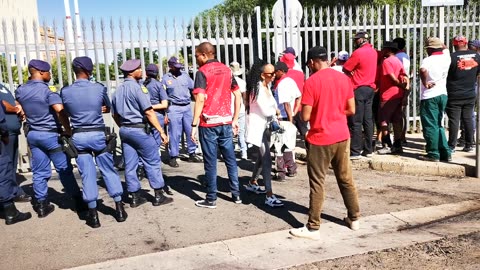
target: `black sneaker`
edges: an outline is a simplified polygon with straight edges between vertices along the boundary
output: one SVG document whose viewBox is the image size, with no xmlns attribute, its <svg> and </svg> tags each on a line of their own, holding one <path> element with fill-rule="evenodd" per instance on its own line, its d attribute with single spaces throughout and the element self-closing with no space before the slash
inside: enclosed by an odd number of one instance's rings
<svg viewBox="0 0 480 270">
<path fill-rule="evenodd" d="M 232 195 L 232 201 L 236 204 L 241 204 L 242 202 L 242 201 L 239 195 Z"/>
<path fill-rule="evenodd" d="M 469 153 L 474 152 L 474 148 L 470 146 L 465 146 L 462 150 L 462 151 L 467 152 Z"/>
<path fill-rule="evenodd" d="M 216 201 L 200 200 L 195 202 L 195 205 L 199 207 L 206 208 L 215 209 L 216 207 Z"/>
<path fill-rule="evenodd" d="M 189 156 L 188 161 L 191 162 L 198 163 L 202 163 L 203 161 L 199 156 L 194 153 L 193 153 L 189 154 Z"/>
<path fill-rule="evenodd" d="M 419 156 L 418 159 L 423 161 L 438 162 L 439 162 L 439 159 L 438 159 L 431 157 L 430 157 L 426 155 L 421 155 L 423 156 Z"/>
<path fill-rule="evenodd" d="M 175 168 L 180 166 L 179 165 L 176 159 L 177 158 L 171 158 L 168 164 L 170 164 L 168 165 Z"/>
</svg>

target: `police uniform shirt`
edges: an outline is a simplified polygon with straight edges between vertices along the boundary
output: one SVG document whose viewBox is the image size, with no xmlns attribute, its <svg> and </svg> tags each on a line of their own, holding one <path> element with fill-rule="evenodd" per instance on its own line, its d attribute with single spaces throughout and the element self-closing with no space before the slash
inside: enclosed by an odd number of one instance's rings
<svg viewBox="0 0 480 270">
<path fill-rule="evenodd" d="M 152 105 L 156 105 L 161 103 L 161 101 L 166 100 L 168 100 L 168 97 L 164 87 L 158 80 L 154 79 L 152 79 L 146 86 L 150 95 L 150 100 Z"/>
<path fill-rule="evenodd" d="M 6 121 L 6 118 L 5 109 L 4 105 L 0 103 L 0 135 L 4 135 L 3 134 L 8 132 Z"/>
<path fill-rule="evenodd" d="M 119 86 L 114 95 L 112 99 L 112 114 L 118 114 L 121 118 L 121 124 L 136 124 L 143 123 L 143 119 L 144 111 L 152 107 L 150 100 L 150 96 L 146 87 L 141 85 L 135 80 L 131 78 L 127 78 L 123 84 Z"/>
<path fill-rule="evenodd" d="M 71 123 L 74 128 L 92 128 L 103 127 L 105 126 L 102 114 L 102 106 L 112 107 L 109 99 L 106 87 L 99 83 L 94 83 L 84 79 L 78 79 L 73 84 L 62 89 L 61 96 L 66 110 L 69 114 Z"/>
<path fill-rule="evenodd" d="M 17 115 L 15 114 L 6 114 L 5 117 L 7 127 L 10 134 L 11 135 L 20 135 L 21 123 Z M 5 86 L 0 84 L 0 101 L 5 101 L 13 106 L 15 106 L 15 99 L 12 94 Z"/>
<path fill-rule="evenodd" d="M 25 113 L 27 122 L 32 130 L 43 131 L 50 131 L 60 129 L 60 124 L 57 120 L 57 114 L 51 106 L 57 104 L 62 104 L 62 99 L 53 86 L 49 88 L 48 84 L 40 80 L 29 80 L 27 83 L 19 87 L 15 92 L 16 99 L 21 105 Z"/>
<path fill-rule="evenodd" d="M 194 89 L 194 83 L 192 79 L 188 75 L 186 72 L 182 72 L 180 76 L 176 77 L 170 73 L 165 74 L 162 79 L 162 83 L 166 90 L 168 97 L 170 103 L 174 105 L 185 105 L 190 104 L 191 100 L 191 95 L 190 90 Z"/>
</svg>

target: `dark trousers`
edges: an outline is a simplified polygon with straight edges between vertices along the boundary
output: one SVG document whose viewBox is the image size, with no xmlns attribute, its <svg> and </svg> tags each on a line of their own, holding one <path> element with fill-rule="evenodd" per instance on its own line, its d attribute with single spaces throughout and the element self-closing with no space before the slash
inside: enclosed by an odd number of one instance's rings
<svg viewBox="0 0 480 270">
<path fill-rule="evenodd" d="M 372 153 L 373 122 L 372 104 L 373 102 L 374 92 L 373 88 L 366 86 L 361 86 L 354 91 L 355 99 L 355 114 L 349 117 L 348 119 L 351 137 L 351 156 L 359 156 L 363 151 L 367 154 Z"/>
<path fill-rule="evenodd" d="M 457 143 L 458 131 L 459 131 L 460 121 L 463 123 L 465 131 L 465 146 L 470 148 L 473 144 L 473 124 L 472 115 L 475 104 L 475 98 L 468 98 L 470 99 L 454 100 L 448 100 L 446 108 L 446 112 L 448 117 L 449 136 L 448 145 L 451 149 L 454 149 Z"/>
</svg>

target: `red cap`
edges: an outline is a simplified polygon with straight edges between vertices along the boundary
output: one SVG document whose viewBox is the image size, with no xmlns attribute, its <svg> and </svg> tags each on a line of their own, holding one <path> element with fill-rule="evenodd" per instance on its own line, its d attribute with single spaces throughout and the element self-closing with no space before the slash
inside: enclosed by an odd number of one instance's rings
<svg viewBox="0 0 480 270">
<path fill-rule="evenodd" d="M 467 45 L 468 41 L 467 38 L 461 35 L 457 35 L 453 40 L 453 45 L 456 46 L 463 45 Z"/>
</svg>

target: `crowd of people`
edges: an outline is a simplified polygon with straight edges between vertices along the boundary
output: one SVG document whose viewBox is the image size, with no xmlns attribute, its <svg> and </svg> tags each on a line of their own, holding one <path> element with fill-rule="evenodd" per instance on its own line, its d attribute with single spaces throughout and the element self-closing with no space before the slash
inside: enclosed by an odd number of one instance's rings
<svg viewBox="0 0 480 270">
<path fill-rule="evenodd" d="M 153 191 L 153 206 L 173 203 L 172 193 L 163 179 L 160 146 L 165 145 L 169 155 L 167 165 L 179 168 L 178 160 L 182 135 L 186 134 L 188 162 L 203 162 L 205 173 L 206 198 L 195 202 L 196 207 L 217 208 L 217 164 L 219 151 L 227 169 L 232 201 L 237 204 L 242 203 L 234 139 L 237 135 L 241 159 L 248 159 L 247 148 L 254 147 L 257 154 L 251 178 L 244 188 L 249 192 L 265 196 L 265 204 L 273 208 L 283 206 L 283 202 L 274 195 L 271 180 L 283 181 L 298 174 L 294 151 L 298 135 L 307 148 L 307 166 L 310 188 L 310 207 L 306 226 L 289 231 L 295 236 L 317 239 L 324 196 L 325 177 L 331 164 L 347 209 L 346 224 L 353 230 L 358 230 L 360 213 L 357 193 L 351 170 L 351 160 L 370 157 L 374 154 L 400 154 L 405 141 L 406 121 L 405 112 L 410 91 L 410 62 L 405 50 L 405 39 L 399 38 L 384 42 L 381 51 L 374 50 L 367 32 L 360 31 L 352 38 L 356 49 L 350 54 L 344 50 L 330 55 L 324 47 L 317 46 L 308 50 L 306 65 L 312 74 L 307 80 L 297 61 L 294 48 L 287 48 L 274 64 L 259 59 L 250 67 L 245 81 L 239 77 L 245 72 L 237 61 L 227 66 L 215 59 L 215 48 L 209 41 L 196 46 L 194 56 L 199 67 L 194 80 L 184 71 L 184 67 L 175 56 L 168 60 L 169 71 L 160 79 L 158 65 L 149 63 L 146 68 L 146 79 L 142 80 L 141 62 L 137 59 L 125 61 L 120 67 L 125 79 L 110 98 L 104 85 L 91 81 L 93 61 L 85 56 L 74 58 L 72 65 L 76 78 L 75 82 L 59 91 L 48 84 L 51 78 L 49 63 L 39 60 L 31 60 L 28 66 L 30 77 L 27 83 L 16 89 L 15 96 L 2 97 L 2 108 L 0 112 L 2 175 L 0 183 L 0 198 L 8 225 L 29 219 L 31 214 L 17 211 L 14 202 L 32 200 L 16 183 L 15 174 L 20 121 L 25 120 L 27 128 L 25 135 L 32 154 L 33 207 L 39 218 L 47 217 L 54 209 L 48 198 L 48 181 L 51 176 L 50 162 L 54 165 L 67 194 L 71 197 L 78 212 L 86 212 L 86 224 L 93 228 L 101 227 L 97 211 L 98 190 L 97 181 L 97 166 L 115 206 L 115 219 L 121 223 L 129 217 L 122 202 L 123 186 L 113 161 L 117 138 L 104 123 L 103 114 L 111 113 L 119 131 L 125 169 L 125 181 L 131 209 L 148 202 L 141 191 L 138 172 L 141 167 Z M 474 148 L 472 116 L 476 93 L 474 84 L 479 73 L 479 41 L 468 42 L 462 35 L 453 39 L 455 52 L 450 55 L 444 44 L 437 38 L 428 38 L 426 42 L 427 57 L 420 64 L 421 92 L 420 114 L 425 138 L 427 155 L 418 158 L 429 161 L 449 161 L 456 145 L 460 119 L 463 124 L 464 152 Z M 445 110 L 449 118 L 450 134 L 448 144 L 441 122 Z M 82 188 L 76 183 L 70 158 L 75 158 L 82 181 Z M 393 143 L 389 132 L 393 126 Z M 197 155 L 199 145 L 203 156 Z M 190 105 L 195 100 L 193 111 Z M 374 123 L 377 131 L 374 138 Z"/>
</svg>

